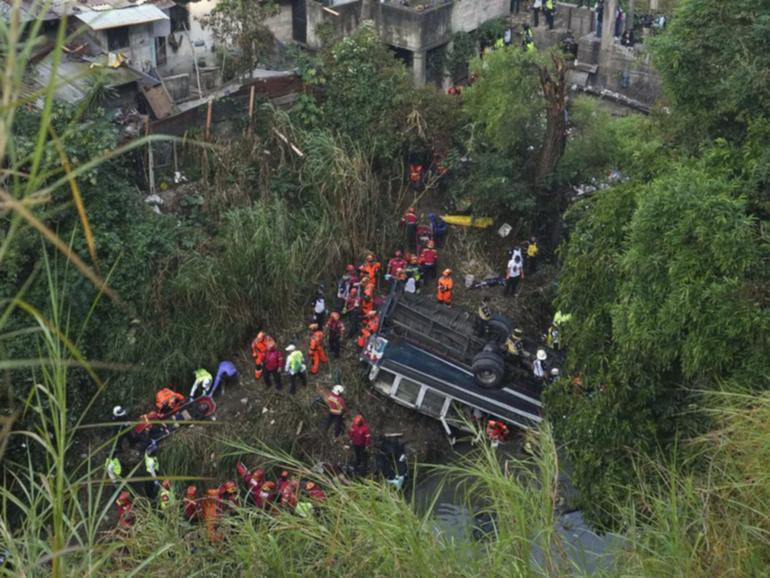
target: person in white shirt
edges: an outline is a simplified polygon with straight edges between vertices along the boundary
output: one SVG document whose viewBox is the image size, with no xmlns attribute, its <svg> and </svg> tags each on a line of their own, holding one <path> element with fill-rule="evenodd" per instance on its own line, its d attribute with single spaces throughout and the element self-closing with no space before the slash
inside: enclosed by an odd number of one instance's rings
<svg viewBox="0 0 770 578">
<path fill-rule="evenodd" d="M 534 0 L 532 5 L 533 15 L 533 19 L 534 27 L 539 26 L 539 14 L 542 8 L 543 4 L 543 0 Z"/>
<path fill-rule="evenodd" d="M 508 262 L 506 270 L 504 295 L 515 295 L 520 279 L 522 279 L 524 275 L 523 270 L 523 263 L 520 250 L 514 252 L 511 258 Z"/>
</svg>

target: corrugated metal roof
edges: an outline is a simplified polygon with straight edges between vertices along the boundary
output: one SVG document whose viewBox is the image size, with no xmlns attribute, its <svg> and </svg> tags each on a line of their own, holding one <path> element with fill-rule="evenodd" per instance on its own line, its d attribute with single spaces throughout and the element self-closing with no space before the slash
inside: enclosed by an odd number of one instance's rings
<svg viewBox="0 0 770 578">
<path fill-rule="evenodd" d="M 76 14 L 76 17 L 93 30 L 102 30 L 119 27 L 136 25 L 170 19 L 167 15 L 154 5 L 148 4 L 144 5 L 104 11 L 92 11 Z"/>
</svg>

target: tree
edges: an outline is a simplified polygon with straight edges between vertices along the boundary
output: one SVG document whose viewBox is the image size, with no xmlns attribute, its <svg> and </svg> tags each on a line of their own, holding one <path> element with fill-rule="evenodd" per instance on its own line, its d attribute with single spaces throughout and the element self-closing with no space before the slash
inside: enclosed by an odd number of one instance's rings
<svg viewBox="0 0 770 578">
<path fill-rule="evenodd" d="M 219 0 L 204 21 L 204 25 L 211 27 L 214 37 L 219 43 L 236 49 L 236 71 L 242 75 L 251 77 L 261 58 L 273 42 L 273 34 L 265 24 L 266 19 L 278 13 L 280 9 L 278 5 L 270 0 Z"/>
<path fill-rule="evenodd" d="M 565 249 L 557 302 L 560 309 L 573 315 L 564 332 L 572 372 L 582 375 L 580 383 L 563 383 L 547 392 L 547 407 L 574 466 L 574 480 L 581 493 L 581 504 L 598 519 L 604 517 L 614 498 L 621 500 L 636 474 L 630 464 L 637 456 L 651 456 L 670 447 L 678 437 L 686 438 L 709 425 L 694 409 L 702 406 L 700 391 L 769 388 L 770 278 L 766 261 L 770 244 L 763 238 L 742 194 L 742 183 L 733 178 L 733 167 L 719 147 L 664 171 L 648 184 L 636 180 L 595 194 L 593 198 L 573 209 L 574 227 Z"/>
<path fill-rule="evenodd" d="M 665 92 L 673 106 L 672 121 L 678 122 L 682 133 L 690 144 L 697 145 L 700 139 L 721 136 L 732 140 L 743 138 L 752 119 L 770 116 L 770 77 L 766 74 L 770 66 L 770 53 L 767 40 L 770 36 L 770 15 L 766 3 L 753 0 L 683 0 L 678 3 L 675 14 L 666 32 L 653 42 L 655 66 L 661 75 Z"/>
</svg>

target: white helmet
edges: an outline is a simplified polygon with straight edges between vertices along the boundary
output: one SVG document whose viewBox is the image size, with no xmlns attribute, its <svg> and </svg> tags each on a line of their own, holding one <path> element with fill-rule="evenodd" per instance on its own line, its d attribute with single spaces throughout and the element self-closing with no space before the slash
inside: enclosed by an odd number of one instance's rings
<svg viewBox="0 0 770 578">
<path fill-rule="evenodd" d="M 114 417 L 122 417 L 126 416 L 126 412 L 124 408 L 121 407 L 123 406 L 118 405 L 113 408 L 113 412 L 112 412 Z"/>
<path fill-rule="evenodd" d="M 292 352 L 296 350 L 296 346 L 292 344 L 291 344 L 285 348 L 285 351 L 290 352 Z"/>
<path fill-rule="evenodd" d="M 536 355 L 537 359 L 543 361 L 547 359 L 547 355 L 545 350 L 543 349 L 538 349 L 536 353 Z"/>
<path fill-rule="evenodd" d="M 343 386 L 338 384 L 339 385 L 335 385 L 332 389 L 332 392 L 337 395 L 341 395 L 344 391 L 344 387 Z"/>
<path fill-rule="evenodd" d="M 557 368 L 552 368 L 550 373 L 551 373 L 552 376 L 557 377 L 560 375 L 560 370 Z"/>
</svg>

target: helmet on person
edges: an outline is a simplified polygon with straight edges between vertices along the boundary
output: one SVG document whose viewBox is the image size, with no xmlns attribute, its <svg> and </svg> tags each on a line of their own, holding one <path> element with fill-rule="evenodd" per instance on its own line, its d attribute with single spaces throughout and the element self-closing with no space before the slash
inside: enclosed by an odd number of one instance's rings
<svg viewBox="0 0 770 578">
<path fill-rule="evenodd" d="M 307 481 L 304 487 L 306 491 L 310 491 L 314 489 L 316 486 L 316 484 L 315 483 L 311 481 Z"/>
<path fill-rule="evenodd" d="M 186 491 L 186 495 L 188 498 L 192 498 L 196 496 L 197 494 L 197 488 L 195 485 L 191 485 L 187 487 Z"/>
<path fill-rule="evenodd" d="M 364 420 L 363 416 L 359 415 L 356 415 L 353 419 L 353 424 L 357 426 L 363 424 L 365 420 Z"/>
<path fill-rule="evenodd" d="M 289 476 L 289 472 L 285 470 L 283 471 L 282 471 L 279 477 L 285 479 L 287 479 Z"/>
<path fill-rule="evenodd" d="M 442 272 L 443 277 L 444 276 L 450 276 L 452 273 L 452 271 L 449 267 Z"/>
<path fill-rule="evenodd" d="M 552 368 L 550 374 L 555 378 L 559 376 L 560 374 L 560 370 L 557 368 Z"/>
<path fill-rule="evenodd" d="M 416 264 L 418 261 L 417 255 L 413 254 L 410 257 L 410 263 Z"/>
<path fill-rule="evenodd" d="M 366 256 L 366 261 L 369 262 L 373 261 L 374 259 L 374 254 L 372 253 L 368 253 Z"/>
<path fill-rule="evenodd" d="M 258 480 L 256 481 L 260 481 L 264 479 L 264 471 L 262 468 L 258 468 L 252 473 L 252 478 Z"/>
<path fill-rule="evenodd" d="M 435 244 L 433 240 L 429 240 L 427 243 L 427 248 L 433 249 L 435 246 Z"/>
<path fill-rule="evenodd" d="M 276 486 L 274 482 L 272 481 L 268 481 L 263 485 L 263 489 L 267 491 L 274 490 Z"/>
<path fill-rule="evenodd" d="M 285 351 L 290 352 L 292 352 L 296 350 L 296 346 L 292 344 L 291 344 L 285 348 Z"/>
<path fill-rule="evenodd" d="M 130 493 L 127 491 L 122 491 L 119 495 L 116 501 L 117 505 L 124 505 L 130 501 Z"/>
<path fill-rule="evenodd" d="M 344 387 L 343 386 L 338 384 L 339 385 L 335 385 L 332 389 L 332 392 L 337 395 L 341 395 L 344 391 Z"/>
<path fill-rule="evenodd" d="M 348 264 L 346 267 L 346 271 L 349 272 L 354 272 L 355 270 L 355 268 L 353 264 Z"/>
<path fill-rule="evenodd" d="M 340 315 L 339 312 L 335 311 L 330 314 L 330 318 L 334 320 L 338 320 L 340 319 Z"/>
<path fill-rule="evenodd" d="M 265 339 L 266 335 L 264 332 L 265 331 L 260 331 L 257 335 L 256 339 L 259 341 L 261 341 Z"/>
<path fill-rule="evenodd" d="M 170 481 L 168 480 L 163 480 L 161 483 L 161 487 L 168 490 L 171 486 L 170 485 Z"/>
<path fill-rule="evenodd" d="M 402 251 L 400 250 L 396 250 L 394 254 L 394 256 L 398 258 L 402 257 Z"/>
<path fill-rule="evenodd" d="M 308 328 L 309 330 L 314 331 L 318 330 L 319 327 L 317 323 L 313 323 L 308 326 Z"/>
<path fill-rule="evenodd" d="M 513 337 L 520 339 L 523 337 L 524 333 L 522 329 L 520 328 L 515 328 L 513 331 Z"/>
<path fill-rule="evenodd" d="M 114 417 L 122 417 L 126 416 L 126 412 L 124 408 L 122 406 L 118 405 L 114 407 L 112 412 Z"/>
<path fill-rule="evenodd" d="M 369 311 L 366 315 L 367 318 L 371 318 L 377 315 L 377 312 L 373 310 L 371 311 Z"/>
<path fill-rule="evenodd" d="M 226 492 L 230 493 L 234 493 L 237 491 L 237 487 L 236 483 L 232 480 L 230 480 L 225 483 L 224 487 Z"/>
<path fill-rule="evenodd" d="M 547 359 L 547 355 L 545 350 L 543 349 L 538 349 L 536 353 L 536 356 L 538 360 L 543 361 Z"/>
</svg>

